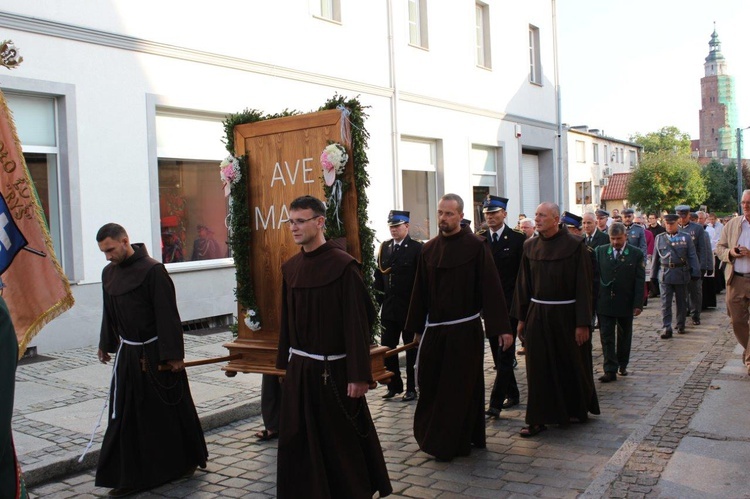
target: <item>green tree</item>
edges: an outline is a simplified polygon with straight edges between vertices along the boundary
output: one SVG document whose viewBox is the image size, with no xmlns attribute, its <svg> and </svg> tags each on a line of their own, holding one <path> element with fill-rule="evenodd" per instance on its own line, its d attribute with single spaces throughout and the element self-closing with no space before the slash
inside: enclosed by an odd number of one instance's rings
<svg viewBox="0 0 750 499">
<path fill-rule="evenodd" d="M 683 204 L 694 206 L 702 203 L 706 200 L 707 192 L 699 163 L 688 155 L 662 151 L 644 155 L 640 164 L 631 175 L 628 185 L 628 201 L 632 204 L 637 205 L 641 211 L 658 211 L 665 209 L 672 211 L 676 205 Z"/>
<path fill-rule="evenodd" d="M 691 151 L 691 139 L 688 133 L 680 131 L 676 126 L 665 126 L 655 132 L 651 132 L 644 135 L 637 133 L 630 136 L 630 141 L 634 142 L 644 147 L 644 153 L 648 154 L 662 151 L 690 155 Z"/>
<path fill-rule="evenodd" d="M 706 188 L 708 192 L 705 203 L 710 211 L 731 212 L 737 210 L 737 170 L 734 162 L 728 165 L 722 165 L 718 160 L 713 160 L 703 168 L 702 173 Z"/>
</svg>

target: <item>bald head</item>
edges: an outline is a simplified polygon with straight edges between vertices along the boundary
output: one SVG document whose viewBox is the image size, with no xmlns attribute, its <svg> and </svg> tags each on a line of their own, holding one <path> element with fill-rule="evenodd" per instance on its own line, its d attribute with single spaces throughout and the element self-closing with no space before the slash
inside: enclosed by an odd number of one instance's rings
<svg viewBox="0 0 750 499">
<path fill-rule="evenodd" d="M 582 224 L 584 231 L 587 235 L 592 235 L 596 230 L 596 218 L 594 212 L 585 212 L 582 217 Z"/>
<path fill-rule="evenodd" d="M 560 219 L 560 213 L 559 206 L 553 203 L 546 202 L 539 205 L 536 210 L 535 217 L 536 231 L 544 237 L 549 237 L 555 234 L 558 230 L 558 226 Z"/>
</svg>

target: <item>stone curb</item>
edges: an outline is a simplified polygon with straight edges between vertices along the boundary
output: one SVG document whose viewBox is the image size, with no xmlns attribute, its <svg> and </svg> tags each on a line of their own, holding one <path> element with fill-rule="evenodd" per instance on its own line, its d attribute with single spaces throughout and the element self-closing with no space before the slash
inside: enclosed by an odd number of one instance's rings
<svg viewBox="0 0 750 499">
<path fill-rule="evenodd" d="M 100 445 L 88 452 L 83 461 L 79 464 L 80 452 L 74 454 L 70 453 L 67 455 L 50 462 L 27 466 L 23 467 L 23 474 L 27 487 L 37 486 L 73 474 L 83 472 L 96 467 L 100 452 Z M 222 427 L 236 421 L 260 415 L 260 399 L 250 401 L 232 405 L 217 410 L 198 415 L 204 432 Z"/>
</svg>

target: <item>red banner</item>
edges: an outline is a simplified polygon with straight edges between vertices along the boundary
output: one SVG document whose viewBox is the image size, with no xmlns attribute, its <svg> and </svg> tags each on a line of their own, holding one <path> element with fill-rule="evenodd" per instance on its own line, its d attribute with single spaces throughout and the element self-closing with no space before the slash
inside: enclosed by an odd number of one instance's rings
<svg viewBox="0 0 750 499">
<path fill-rule="evenodd" d="M 0 191 L 6 202 L 9 214 L 27 242 L 26 251 L 20 251 L 1 277 L 5 287 L 1 293 L 7 303 L 19 342 L 19 356 L 22 355 L 32 338 L 49 322 L 73 306 L 74 302 L 69 283 L 56 257 L 43 212 L 22 153 L 22 149 L 10 111 L 4 96 L 0 90 Z M 5 229 L 0 226 L 0 233 Z"/>
</svg>

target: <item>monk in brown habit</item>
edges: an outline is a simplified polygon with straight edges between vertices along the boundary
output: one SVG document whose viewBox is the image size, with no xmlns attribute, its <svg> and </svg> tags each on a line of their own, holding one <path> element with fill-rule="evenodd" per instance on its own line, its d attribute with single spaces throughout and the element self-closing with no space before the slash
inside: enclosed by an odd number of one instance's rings
<svg viewBox="0 0 750 499">
<path fill-rule="evenodd" d="M 527 426 L 521 430 L 521 436 L 530 437 L 546 429 L 546 424 L 566 425 L 587 420 L 588 413 L 599 414 L 599 407 L 594 385 L 591 358 L 590 324 L 592 315 L 592 270 L 591 259 L 583 238 L 559 227 L 560 213 L 556 204 L 544 203 L 537 208 L 535 222 L 539 236 L 526 241 L 514 296 L 512 315 L 518 319 L 518 335 L 525 338 L 528 393 L 526 420 Z"/>
<path fill-rule="evenodd" d="M 184 350 L 182 326 L 177 307 L 174 286 L 164 266 L 149 256 L 143 244 L 131 244 L 124 227 L 111 223 L 100 228 L 96 237 L 99 247 L 110 263 L 103 269 L 102 278 L 104 306 L 98 355 L 102 364 L 111 360 L 111 353 L 117 352 L 110 392 L 108 426 L 103 440 L 96 473 L 96 486 L 113 487 L 109 497 L 122 497 L 179 478 L 192 475 L 198 465 L 205 468 L 208 455 L 202 429 L 191 395 L 183 360 Z M 160 364 L 168 366 L 169 370 L 158 370 Z"/>
<path fill-rule="evenodd" d="M 282 394 L 277 465 L 277 493 L 279 498 L 371 498 L 376 491 L 382 498 L 392 492 L 382 450 L 364 397 L 372 381 L 369 351 L 371 325 L 375 318 L 375 311 L 356 261 L 335 242 L 325 240 L 325 205 L 313 196 L 303 196 L 291 202 L 289 223 L 295 243 L 303 250 L 283 264 L 282 309 L 277 367 L 286 371 Z"/>
<path fill-rule="evenodd" d="M 513 341 L 500 280 L 488 245 L 474 235 L 469 228 L 462 228 L 460 223 L 463 218 L 463 200 L 456 194 L 445 194 L 438 204 L 439 235 L 425 244 L 420 257 L 405 330 L 413 332 L 420 343 L 417 364 L 417 381 L 420 392 L 414 420 L 414 433 L 421 450 L 443 461 L 469 454 L 472 446 L 485 448 L 484 389 L 483 361 L 484 357 L 484 334 L 481 317 L 488 337 L 501 335 L 503 350 L 509 349 Z"/>
</svg>

